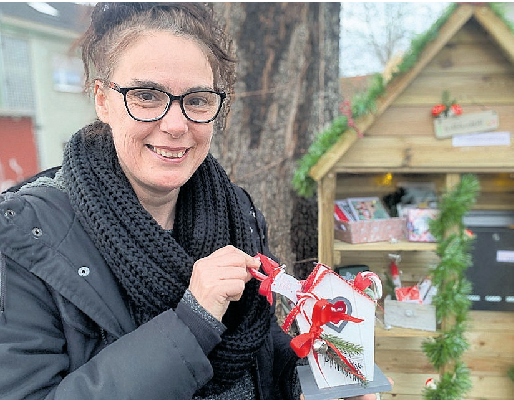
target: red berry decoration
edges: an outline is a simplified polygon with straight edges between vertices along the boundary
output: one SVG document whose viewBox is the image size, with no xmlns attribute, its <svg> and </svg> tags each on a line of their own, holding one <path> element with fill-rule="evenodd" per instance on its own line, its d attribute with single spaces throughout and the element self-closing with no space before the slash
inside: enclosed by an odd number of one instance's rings
<svg viewBox="0 0 514 400">
<path fill-rule="evenodd" d="M 440 104 L 435 106 L 432 109 L 432 115 L 435 117 L 439 116 L 444 110 L 445 112 L 446 106 L 442 104 Z"/>
<path fill-rule="evenodd" d="M 457 104 L 453 104 L 450 108 L 454 115 L 461 115 L 462 113 L 462 108 L 461 106 Z"/>
</svg>

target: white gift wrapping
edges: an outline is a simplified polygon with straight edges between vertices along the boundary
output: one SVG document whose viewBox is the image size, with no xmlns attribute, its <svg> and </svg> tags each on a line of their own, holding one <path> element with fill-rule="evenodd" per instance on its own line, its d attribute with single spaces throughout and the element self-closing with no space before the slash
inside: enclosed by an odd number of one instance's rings
<svg viewBox="0 0 514 400">
<path fill-rule="evenodd" d="M 346 308 L 346 313 L 352 317 L 364 320 L 359 323 L 343 320 L 336 324 L 328 323 L 322 326 L 323 333 L 335 336 L 345 341 L 361 346 L 363 350 L 361 354 L 347 357 L 350 362 L 355 365 L 367 381 L 372 381 L 374 377 L 374 331 L 376 303 L 373 299 L 324 265 L 319 263 L 314 271 L 313 287 L 309 289 L 308 295 L 300 294 L 300 299 L 297 305 L 301 309 L 295 316 L 300 333 L 306 333 L 310 331 L 312 314 L 314 305 L 318 299 L 325 299 L 333 304 L 338 303 Z M 353 374 L 346 372 L 322 353 L 315 353 L 312 348 L 307 357 L 316 382 L 319 388 L 324 388 L 352 384 L 356 384 L 356 378 Z"/>
</svg>

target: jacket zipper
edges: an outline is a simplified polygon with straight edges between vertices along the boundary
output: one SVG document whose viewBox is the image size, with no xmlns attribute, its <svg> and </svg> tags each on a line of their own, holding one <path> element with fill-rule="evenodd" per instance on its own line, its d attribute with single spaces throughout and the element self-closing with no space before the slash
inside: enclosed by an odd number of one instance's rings
<svg viewBox="0 0 514 400">
<path fill-rule="evenodd" d="M 6 264 L 5 257 L 0 251 L 0 314 L 3 320 L 4 316 L 5 307 L 6 283 Z"/>
</svg>

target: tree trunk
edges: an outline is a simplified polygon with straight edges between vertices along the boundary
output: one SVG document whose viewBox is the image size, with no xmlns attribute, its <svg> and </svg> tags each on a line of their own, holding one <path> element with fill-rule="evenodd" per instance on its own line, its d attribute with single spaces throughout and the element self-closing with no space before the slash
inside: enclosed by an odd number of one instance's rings
<svg viewBox="0 0 514 400">
<path fill-rule="evenodd" d="M 238 62 L 235 92 L 225 131 L 214 137 L 212 151 L 227 171 L 232 180 L 249 191 L 258 207 L 266 216 L 271 250 L 288 268 L 288 272 L 297 274 L 294 266 L 297 261 L 317 257 L 317 219 L 316 202 L 297 198 L 292 189 L 291 181 L 298 159 L 306 152 L 314 137 L 337 115 L 339 98 L 339 3 L 286 3 L 238 2 L 234 3 L 214 3 L 215 12 L 224 19 L 226 30 L 234 40 Z"/>
</svg>

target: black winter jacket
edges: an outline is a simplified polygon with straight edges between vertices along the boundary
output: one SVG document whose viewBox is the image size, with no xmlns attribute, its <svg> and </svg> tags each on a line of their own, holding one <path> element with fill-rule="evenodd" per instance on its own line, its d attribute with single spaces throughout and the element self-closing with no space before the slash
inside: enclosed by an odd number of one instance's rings
<svg viewBox="0 0 514 400">
<path fill-rule="evenodd" d="M 179 309 L 166 311 L 140 327 L 136 328 L 115 278 L 74 214 L 65 192 L 54 187 L 40 186 L 0 195 L 0 398 L 4 400 L 39 400 L 43 399 L 76 400 L 173 400 L 188 399 L 212 377 L 212 369 L 205 351 L 190 329 L 191 321 L 184 321 Z M 252 372 L 259 400 L 292 399 L 295 379 L 294 370 L 297 359 L 289 344 L 290 338 L 278 326 L 272 309 L 271 315 L 271 330 L 257 357 L 257 362 Z M 251 200 L 242 190 L 238 189 L 261 252 L 269 254 L 266 243 L 264 217 L 253 206 Z M 221 339 L 210 337 L 211 342 Z"/>
</svg>

